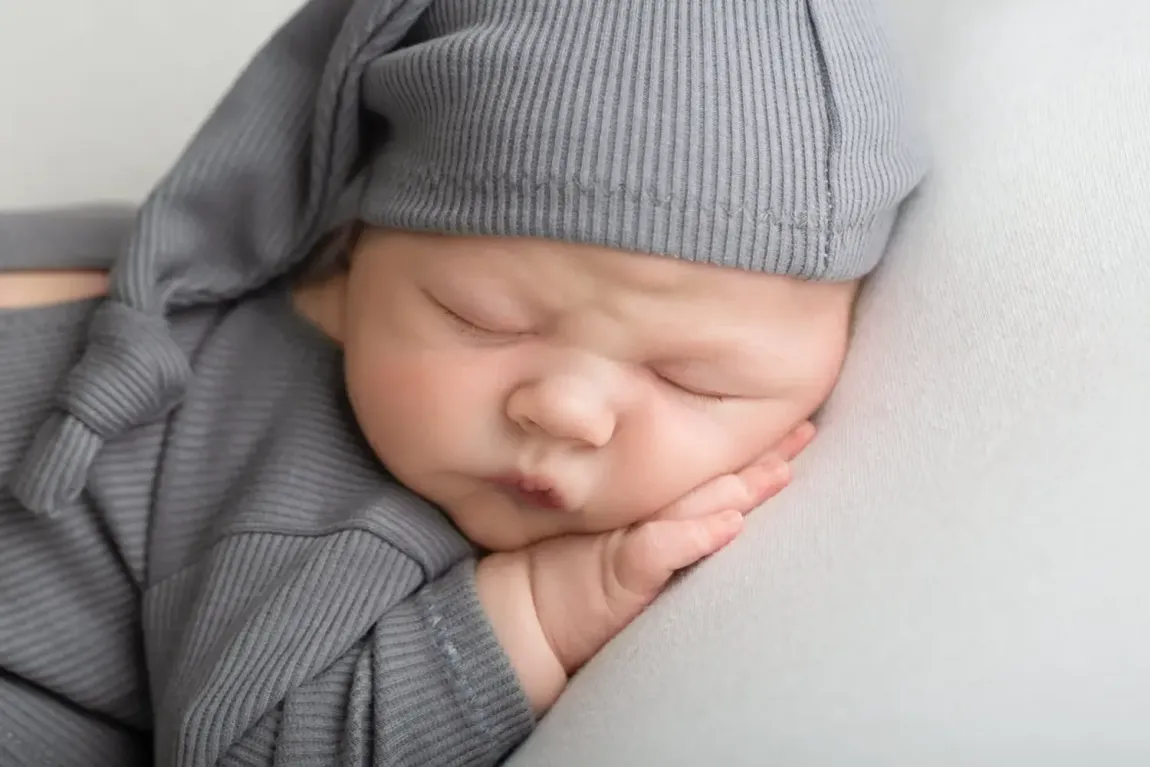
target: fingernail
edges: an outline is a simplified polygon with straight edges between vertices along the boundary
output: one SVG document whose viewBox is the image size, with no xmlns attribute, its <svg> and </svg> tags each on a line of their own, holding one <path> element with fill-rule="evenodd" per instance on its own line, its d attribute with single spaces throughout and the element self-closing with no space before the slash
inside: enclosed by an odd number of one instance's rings
<svg viewBox="0 0 1150 767">
<path fill-rule="evenodd" d="M 778 473 L 780 465 L 785 466 L 783 461 L 776 459 L 768 463 L 764 463 L 757 467 L 758 480 L 756 484 L 762 486 L 771 484 L 775 479 Z"/>
<path fill-rule="evenodd" d="M 757 495 L 760 502 L 768 497 L 790 481 L 790 468 L 786 462 L 780 460 L 762 468 Z"/>
<path fill-rule="evenodd" d="M 735 510 L 728 510 L 720 514 L 718 520 L 722 527 L 726 529 L 737 529 L 743 525 L 744 517 L 742 513 Z"/>
</svg>

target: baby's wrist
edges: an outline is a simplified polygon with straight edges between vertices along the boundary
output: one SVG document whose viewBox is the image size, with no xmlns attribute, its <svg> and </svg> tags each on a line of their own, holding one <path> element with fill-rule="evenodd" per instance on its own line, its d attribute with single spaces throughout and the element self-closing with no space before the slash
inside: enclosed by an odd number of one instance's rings
<svg viewBox="0 0 1150 767">
<path fill-rule="evenodd" d="M 479 599 L 493 627 L 496 636 L 508 657 L 537 716 L 548 710 L 566 686 L 569 677 L 553 649 L 540 622 L 532 592 L 528 556 L 518 552 L 488 555 L 478 563 L 476 571 L 476 587 Z"/>
</svg>

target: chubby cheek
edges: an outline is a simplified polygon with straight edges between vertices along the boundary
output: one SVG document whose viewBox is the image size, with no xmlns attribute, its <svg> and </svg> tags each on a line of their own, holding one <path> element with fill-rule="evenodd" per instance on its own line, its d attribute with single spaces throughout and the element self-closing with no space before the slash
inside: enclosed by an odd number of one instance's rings
<svg viewBox="0 0 1150 767">
<path fill-rule="evenodd" d="M 641 520 L 677 500 L 706 481 L 731 469 L 739 460 L 741 451 L 721 419 L 671 403 L 656 400 L 634 416 L 618 444 L 609 479 L 604 489 L 613 499 L 608 506 L 619 516 L 631 517 L 630 522 Z"/>
<path fill-rule="evenodd" d="M 778 403 L 746 404 L 720 412 L 697 411 L 670 403 L 655 403 L 644 412 L 642 420 L 621 445 L 606 488 L 614 500 L 609 506 L 617 517 L 631 517 L 628 522 L 638 521 L 660 510 L 716 477 L 741 471 L 772 448 L 805 417 L 800 407 Z"/>
<path fill-rule="evenodd" d="M 415 490 L 426 495 L 431 491 L 434 475 L 450 467 L 468 426 L 469 415 L 473 419 L 478 405 L 472 389 L 460 384 L 460 377 L 465 375 L 446 353 L 392 352 L 360 346 L 346 348 L 346 366 L 349 394 L 361 428 L 377 455 L 392 473 Z"/>
</svg>

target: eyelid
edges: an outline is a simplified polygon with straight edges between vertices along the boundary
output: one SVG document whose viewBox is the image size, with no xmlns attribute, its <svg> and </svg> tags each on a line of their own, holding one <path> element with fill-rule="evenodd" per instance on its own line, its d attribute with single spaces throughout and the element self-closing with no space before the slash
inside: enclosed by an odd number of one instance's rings
<svg viewBox="0 0 1150 767">
<path fill-rule="evenodd" d="M 424 290 L 423 292 L 427 299 L 442 312 L 469 330 L 478 333 L 491 335 L 508 336 L 522 335 L 525 331 L 493 328 L 480 323 L 451 308 L 444 302 L 428 291 Z"/>
<path fill-rule="evenodd" d="M 733 395 L 704 391 L 687 386 L 664 374 L 658 371 L 654 371 L 655 376 L 667 384 L 685 394 L 708 401 L 715 402 L 719 402 L 734 398 Z"/>
</svg>

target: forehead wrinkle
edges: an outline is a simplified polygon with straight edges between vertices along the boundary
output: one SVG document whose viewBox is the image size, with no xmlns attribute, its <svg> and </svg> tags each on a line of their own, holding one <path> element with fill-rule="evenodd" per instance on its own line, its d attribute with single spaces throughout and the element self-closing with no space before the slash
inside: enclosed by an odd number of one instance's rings
<svg viewBox="0 0 1150 767">
<path fill-rule="evenodd" d="M 624 253 L 598 254 L 604 256 L 597 264 L 605 279 L 616 285 L 623 286 L 639 294 L 653 296 L 684 296 L 697 293 L 703 280 L 702 270 L 689 268 L 687 264 L 671 257 L 646 254 Z"/>
<path fill-rule="evenodd" d="M 472 267 L 492 278 L 510 280 L 520 293 L 549 312 L 595 322 L 595 316 L 606 321 L 600 332 L 635 331 L 637 341 L 644 337 L 660 343 L 670 338 L 687 340 L 697 346 L 714 344 L 739 346 L 739 333 L 732 333 L 730 326 L 757 317 L 762 320 L 774 312 L 746 306 L 747 299 L 762 303 L 772 291 L 754 290 L 746 274 L 719 267 L 686 263 L 667 256 L 622 252 L 600 247 L 527 238 L 517 240 L 474 238 L 467 254 L 458 253 Z"/>
</svg>

